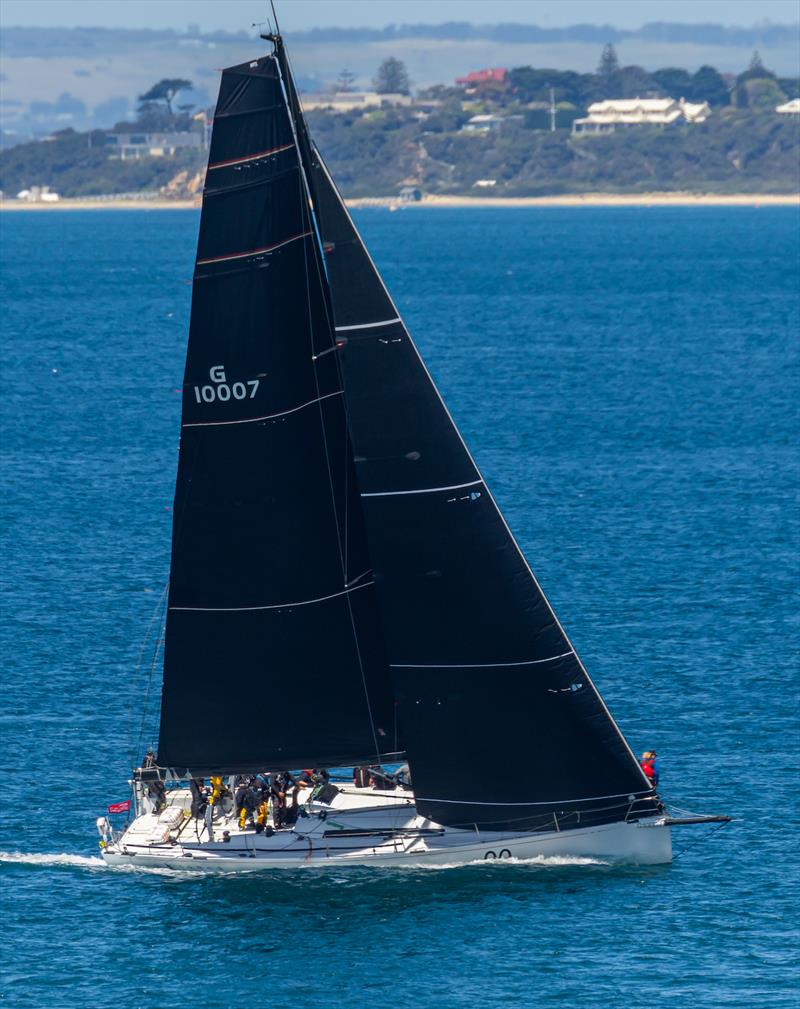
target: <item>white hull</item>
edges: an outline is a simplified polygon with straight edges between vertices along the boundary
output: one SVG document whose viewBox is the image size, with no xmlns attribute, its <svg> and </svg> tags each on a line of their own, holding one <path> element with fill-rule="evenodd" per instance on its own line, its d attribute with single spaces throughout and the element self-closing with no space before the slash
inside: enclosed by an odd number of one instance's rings
<svg viewBox="0 0 800 1009">
<path fill-rule="evenodd" d="M 397 793 L 360 793 L 353 791 L 342 793 L 319 818 L 320 807 L 310 804 L 311 815 L 300 819 L 294 828 L 277 831 L 271 836 L 251 830 L 239 831 L 234 819 L 225 819 L 214 824 L 214 840 L 209 840 L 203 827 L 173 807 L 160 817 L 147 814 L 136 818 L 123 834 L 104 847 L 102 855 L 108 865 L 218 873 L 316 867 L 373 866 L 379 867 L 448 866 L 510 858 L 517 860 L 572 858 L 641 864 L 668 864 L 672 857 L 670 829 L 662 817 L 627 823 L 621 822 L 575 829 L 501 834 L 444 828 L 417 815 L 412 799 Z"/>
</svg>

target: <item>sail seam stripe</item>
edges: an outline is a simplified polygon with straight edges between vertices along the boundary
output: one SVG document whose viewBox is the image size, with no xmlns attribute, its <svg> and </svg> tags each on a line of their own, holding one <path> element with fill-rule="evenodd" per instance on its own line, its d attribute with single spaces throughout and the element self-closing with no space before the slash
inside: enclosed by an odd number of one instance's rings
<svg viewBox="0 0 800 1009">
<path fill-rule="evenodd" d="M 343 390 L 338 391 L 319 397 L 285 411 L 256 417 L 221 421 L 214 421 L 192 422 L 183 424 L 182 427 L 215 426 L 222 426 L 252 423 L 286 416 L 327 399 L 334 397 L 343 395 Z"/>
<path fill-rule="evenodd" d="M 523 666 L 544 663 L 574 655 L 574 649 L 570 651 L 542 659 L 505 662 L 495 663 L 457 664 L 400 664 L 394 663 L 390 664 L 391 668 L 448 669 L 470 669 L 499 668 L 515 666 Z"/>
<path fill-rule="evenodd" d="M 254 154 L 208 165 L 208 170 L 212 170 L 224 167 L 228 167 L 286 151 L 294 148 L 294 143 L 290 143 L 278 147 Z"/>
<path fill-rule="evenodd" d="M 326 596 L 297 602 L 244 607 L 208 607 L 174 606 L 169 608 L 173 611 L 225 612 L 260 611 L 304 606 L 344 596 L 374 584 L 373 580 Z"/>
<path fill-rule="evenodd" d="M 283 108 L 281 102 L 273 105 L 256 108 L 215 113 L 212 122 L 218 119 L 227 118 L 239 117 L 251 115 L 257 115 Z M 240 74 L 237 76 L 248 77 L 252 77 L 252 75 Z M 227 73 L 234 73 L 228 69 Z"/>
<path fill-rule="evenodd" d="M 627 798 L 632 795 L 636 798 L 640 798 L 654 791 L 651 789 L 646 792 L 629 792 L 593 797 L 550 800 L 542 802 L 527 802 L 523 803 L 515 802 L 481 802 L 466 800 L 450 800 L 446 799 L 416 796 L 416 802 L 436 802 L 445 804 L 458 805 L 505 807 L 522 807 L 559 805 L 573 803 L 579 803 L 618 798 Z"/>
<path fill-rule="evenodd" d="M 306 231 L 277 243 L 270 246 L 227 255 L 199 260 L 197 262 L 198 266 L 233 260 L 270 252 L 297 240 L 311 236 L 311 231 Z"/>
<path fill-rule="evenodd" d="M 458 490 L 482 484 L 483 480 L 478 480 L 467 483 L 447 486 L 396 491 L 374 492 L 365 492 L 360 495 L 362 498 L 369 497 L 410 495 L 431 493 L 445 491 Z"/>
<path fill-rule="evenodd" d="M 382 327 L 388 325 L 403 322 L 399 316 L 394 318 L 382 321 L 355 325 L 339 326 L 335 327 L 336 332 L 340 332 Z"/>
</svg>

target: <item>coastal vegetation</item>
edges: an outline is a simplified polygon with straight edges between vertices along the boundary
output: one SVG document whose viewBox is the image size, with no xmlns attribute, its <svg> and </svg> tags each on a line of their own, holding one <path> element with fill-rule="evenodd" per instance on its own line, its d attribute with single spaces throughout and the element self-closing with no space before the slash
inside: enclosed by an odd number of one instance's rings
<svg viewBox="0 0 800 1009">
<path fill-rule="evenodd" d="M 730 80 L 708 65 L 692 73 L 680 68 L 663 68 L 650 73 L 637 66 L 620 67 L 612 45 L 606 45 L 595 74 L 529 67 L 514 68 L 501 80 L 487 80 L 472 87 L 437 86 L 420 91 L 413 105 L 360 108 L 347 111 L 315 109 L 308 116 L 316 141 L 346 196 L 393 196 L 405 185 L 436 194 L 469 194 L 486 185 L 496 197 L 591 192 L 628 193 L 655 191 L 790 193 L 800 190 L 800 118 L 776 114 L 775 106 L 799 94 L 798 79 L 776 77 L 755 54 L 747 70 Z M 126 158 L 114 157 L 105 130 L 80 133 L 68 128 L 39 141 L 21 144 L 0 153 L 0 187 L 8 197 L 32 185 L 47 186 L 66 197 L 146 191 L 186 195 L 184 182 L 197 184 L 207 156 L 203 146 L 178 148 L 172 154 Z M 667 127 L 640 125 L 601 135 L 573 135 L 570 124 L 598 99 L 662 96 L 708 103 L 712 111 L 704 123 L 680 123 Z M 115 134 L 205 130 L 205 115 L 194 114 L 192 104 L 172 105 L 179 93 L 192 97 L 188 79 L 163 79 L 141 95 L 136 121 L 116 123 Z M 409 78 L 401 61 L 387 59 L 374 78 L 378 91 L 408 92 Z M 492 129 L 464 129 L 475 114 L 493 117 Z M 550 102 L 555 108 L 555 130 L 551 131 Z"/>
</svg>

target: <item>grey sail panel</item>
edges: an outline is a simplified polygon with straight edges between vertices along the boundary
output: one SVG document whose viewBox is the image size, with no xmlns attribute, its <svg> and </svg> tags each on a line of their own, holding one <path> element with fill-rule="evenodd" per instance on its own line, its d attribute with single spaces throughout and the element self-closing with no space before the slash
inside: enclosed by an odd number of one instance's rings
<svg viewBox="0 0 800 1009">
<path fill-rule="evenodd" d="M 439 823 L 495 829 L 531 829 L 552 822 L 553 814 L 583 816 L 583 822 L 622 819 L 634 801 L 651 794 L 650 786 L 568 640 L 521 553 L 435 387 L 317 151 L 312 172 L 316 208 L 324 244 L 349 421 L 403 739 L 413 772 L 419 810 Z"/>
<path fill-rule="evenodd" d="M 160 765 L 200 774 L 339 764 L 389 750 L 394 707 L 350 442 L 320 251 L 314 230 L 305 182 L 275 57 L 224 70 L 214 126 L 201 219 L 183 394 L 181 439 L 175 501 L 159 749 Z"/>
</svg>

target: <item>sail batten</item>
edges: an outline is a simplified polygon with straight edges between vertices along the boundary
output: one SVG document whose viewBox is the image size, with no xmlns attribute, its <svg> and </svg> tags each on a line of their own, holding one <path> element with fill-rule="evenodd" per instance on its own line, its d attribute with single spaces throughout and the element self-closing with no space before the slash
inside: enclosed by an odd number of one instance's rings
<svg viewBox="0 0 800 1009">
<path fill-rule="evenodd" d="M 279 610 L 311 605 L 333 599 L 375 584 L 372 582 L 367 582 L 360 586 L 344 587 L 341 591 L 310 599 L 288 602 L 249 606 L 235 607 L 206 607 L 184 606 L 170 606 L 169 610 L 175 611 L 212 612 L 248 612 L 264 610 Z"/>
<path fill-rule="evenodd" d="M 198 259 L 197 264 L 198 266 L 238 259 L 254 256 L 274 251 L 283 247 L 291 243 L 311 236 L 311 231 L 306 231 L 289 237 L 262 248 L 230 253 L 224 255 L 206 259 Z"/>
<path fill-rule="evenodd" d="M 444 664 L 428 663 L 391 663 L 390 667 L 394 669 L 476 669 L 507 668 L 521 666 L 537 665 L 568 657 L 574 654 L 573 649 L 557 655 L 542 658 L 502 662 L 485 662 L 477 664 L 459 663 Z"/>
<path fill-rule="evenodd" d="M 238 157 L 213 164 L 209 164 L 207 170 L 210 171 L 242 164 L 294 149 L 294 143 L 288 143 L 283 145 L 259 152 Z"/>
</svg>

